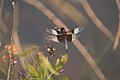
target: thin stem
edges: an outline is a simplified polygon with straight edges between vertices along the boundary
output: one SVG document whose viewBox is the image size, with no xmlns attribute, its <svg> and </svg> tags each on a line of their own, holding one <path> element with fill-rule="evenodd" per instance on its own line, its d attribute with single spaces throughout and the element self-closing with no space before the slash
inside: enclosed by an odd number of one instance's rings
<svg viewBox="0 0 120 80">
<path fill-rule="evenodd" d="M 96 15 L 87 1 L 88 0 L 78 0 L 81 4 L 88 15 L 89 17 L 100 31 L 106 36 L 113 42 L 115 40 L 115 36 L 111 33 L 103 23 Z M 116 42 L 115 45 L 117 44 L 118 45 L 118 48 L 120 48 L 120 44 L 118 44 Z M 118 36 L 118 39 L 117 40 L 120 38 Z M 115 46 L 113 47 L 115 48 Z M 119 41 L 117 41 L 117 42 L 118 42 Z"/>
<path fill-rule="evenodd" d="M 11 79 L 10 78 L 11 66 L 12 65 L 11 62 L 11 57 L 9 60 L 9 65 L 8 69 L 7 80 Z"/>
<path fill-rule="evenodd" d="M 2 34 L 1 36 L 2 23 L 2 17 L 3 5 L 4 0 L 1 0 L 0 3 L 0 47 L 1 45 L 1 38 Z"/>
<path fill-rule="evenodd" d="M 59 15 L 59 14 L 64 14 L 65 16 L 69 17 L 73 22 L 75 22 L 76 24 L 78 24 L 78 25 L 84 25 L 86 21 L 86 17 L 80 12 L 81 11 L 76 8 L 76 7 L 71 4 L 71 2 L 69 2 L 69 0 L 58 0 L 56 1 L 56 0 L 48 0 L 50 2 L 50 4 L 52 4 L 52 6 L 54 6 L 56 9 L 58 13 L 57 15 Z M 74 12 L 74 16 L 73 13 L 70 12 Z M 57 1 L 58 1 L 58 2 Z"/>
<path fill-rule="evenodd" d="M 120 1 L 118 0 L 116 0 L 116 2 L 119 14 L 119 19 L 118 30 L 116 34 L 116 38 L 114 42 L 113 49 L 114 50 L 116 50 L 118 46 L 120 38 Z"/>
<path fill-rule="evenodd" d="M 3 10 L 3 8 L 4 0 L 0 0 L 0 41 L 2 41 L 2 32 L 5 33 L 9 32 L 8 31 L 7 25 L 5 23 L 2 18 Z M 1 44 L 0 43 L 0 45 L 1 45 Z"/>
<path fill-rule="evenodd" d="M 32 60 L 36 63 L 37 63 L 32 54 L 31 52 L 30 55 L 30 56 Z"/>
<path fill-rule="evenodd" d="M 49 80 L 53 74 L 52 72 L 46 80 Z"/>
<path fill-rule="evenodd" d="M 12 52 L 8 54 L 10 55 L 9 59 L 9 65 L 8 69 L 7 80 L 9 80 L 10 76 L 11 68 L 12 63 L 11 65 L 12 61 L 11 56 Z M 14 29 L 13 25 L 12 26 L 11 38 L 11 45 L 13 42 L 13 36 L 12 36 Z M 12 2 L 12 15 L 15 15 L 14 14 L 14 0 Z M 14 16 L 12 16 L 12 17 L 13 17 Z M 13 20 L 12 19 L 12 21 L 13 21 Z"/>
<path fill-rule="evenodd" d="M 17 47 L 18 53 L 21 54 L 22 54 L 22 49 L 19 37 L 18 33 L 19 19 L 19 5 L 18 1 L 20 0 L 13 0 L 13 11 L 12 9 L 13 17 L 13 24 L 12 24 L 14 28 L 12 33 L 13 39 L 15 43 L 15 44 Z M 19 59 L 23 69 L 25 72 L 26 74 L 27 72 L 27 68 L 24 63 L 24 61 L 25 59 L 21 57 L 20 56 L 19 54 Z"/>
</svg>

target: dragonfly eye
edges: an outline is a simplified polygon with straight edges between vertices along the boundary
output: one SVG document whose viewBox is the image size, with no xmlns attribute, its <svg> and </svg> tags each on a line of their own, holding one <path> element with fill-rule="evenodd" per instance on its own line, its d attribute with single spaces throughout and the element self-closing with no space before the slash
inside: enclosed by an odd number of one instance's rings
<svg viewBox="0 0 120 80">
<path fill-rule="evenodd" d="M 65 31 L 65 29 L 63 28 L 61 28 L 61 31 Z"/>
</svg>

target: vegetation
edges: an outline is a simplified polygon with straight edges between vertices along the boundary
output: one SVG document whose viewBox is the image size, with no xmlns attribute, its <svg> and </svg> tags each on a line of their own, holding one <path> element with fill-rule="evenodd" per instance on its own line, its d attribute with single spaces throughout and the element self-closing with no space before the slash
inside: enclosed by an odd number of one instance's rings
<svg viewBox="0 0 120 80">
<path fill-rule="evenodd" d="M 16 69 L 16 68 L 21 65 L 17 65 L 18 63 L 18 61 L 14 58 L 19 55 L 17 53 L 16 55 L 15 49 L 16 48 L 12 46 L 14 45 L 9 46 L 11 45 L 7 45 L 6 48 L 2 54 L 1 52 L 2 63 L 5 65 L 10 62 L 8 61 L 11 60 L 11 67 L 13 67 L 9 74 L 8 74 L 10 79 L 25 80 L 55 80 L 55 78 L 59 76 L 59 74 L 63 71 L 63 67 L 66 63 L 68 59 L 68 56 L 66 54 L 62 56 L 60 57 L 62 58 L 57 58 L 55 65 L 52 65 L 51 62 L 50 62 L 48 57 L 45 57 L 43 52 L 39 52 L 38 47 L 34 46 L 24 51 L 22 55 L 21 56 L 21 57 L 25 57 L 30 56 L 30 57 L 32 61 L 31 65 L 30 62 L 30 61 L 25 60 L 24 62 L 26 66 L 28 71 L 27 70 L 27 74 L 20 72 L 22 71 L 18 69 L 20 68 Z M 1 68 L 0 67 L 1 71 L 7 75 L 7 71 L 2 67 Z M 69 80 L 69 78 L 68 77 L 64 77 L 60 79 L 59 77 L 59 80 Z M 34 55 L 34 56 L 32 55 L 33 53 Z M 6 57 L 9 56 L 8 58 Z M 12 55 L 11 53 L 12 51 Z M 8 59 L 10 60 L 7 60 Z"/>
<path fill-rule="evenodd" d="M 120 4 L 119 0 L 112 1 L 115 3 L 118 10 L 117 14 L 119 18 L 117 28 L 116 37 L 109 29 L 110 27 L 105 25 L 102 18 L 100 16 L 98 17 L 93 5 L 91 6 L 90 4 L 91 0 L 73 0 L 76 1 L 72 3 L 72 0 L 46 0 L 48 4 L 57 9 L 53 11 L 45 4 L 41 1 L 46 1 L 44 0 L 9 0 L 11 5 L 11 12 L 10 19 L 9 21 L 7 17 L 4 21 L 3 17 L 4 7 L 4 1 L 6 0 L 0 0 L 0 46 L 2 44 L 0 56 L 1 62 L 5 65 L 0 65 L 0 70 L 7 76 L 7 80 L 13 79 L 18 80 L 46 80 L 53 80 L 57 79 L 62 80 L 69 80 L 69 78 L 65 76 L 66 77 L 61 77 L 60 75 L 63 70 L 63 67 L 66 63 L 68 59 L 68 55 L 66 54 L 61 56 L 61 58 L 57 58 L 54 65 L 51 61 L 50 61 L 48 56 L 45 56 L 45 52 L 38 49 L 38 46 L 33 46 L 27 50 L 23 50 L 23 48 L 21 45 L 21 43 L 18 32 L 19 23 L 20 11 L 19 6 L 22 2 L 26 4 L 30 5 L 36 9 L 41 13 L 54 24 L 58 27 L 63 27 L 67 30 L 69 30 L 67 23 L 65 23 L 59 15 L 63 15 L 69 19 L 76 25 L 83 25 L 87 23 L 89 26 L 87 27 L 91 27 L 90 25 L 94 26 L 96 30 L 96 27 L 100 33 L 100 34 L 104 34 L 103 36 L 105 41 L 101 42 L 105 45 L 102 45 L 103 49 L 99 46 L 101 49 L 96 48 L 96 44 L 100 43 L 94 38 L 95 36 L 92 32 L 93 38 L 91 40 L 91 34 L 89 38 L 86 39 L 90 39 L 87 43 L 90 43 L 90 44 L 86 46 L 86 44 L 82 44 L 82 41 L 81 41 L 77 39 L 73 42 L 73 44 L 77 49 L 82 56 L 92 69 L 88 70 L 89 73 L 85 74 L 85 79 L 87 80 L 91 79 L 92 80 L 104 80 L 111 79 L 111 77 L 108 77 L 113 74 L 116 76 L 112 77 L 118 80 L 119 76 L 120 75 L 115 75 L 114 72 L 108 74 L 107 72 L 105 73 L 106 66 L 105 65 L 103 70 L 103 66 L 100 64 L 106 56 L 109 52 L 108 50 L 114 51 L 112 52 L 115 53 L 119 53 L 119 49 L 120 29 Z M 111 58 L 116 57 L 116 60 L 113 61 L 114 64 L 109 63 L 115 68 L 111 68 L 117 71 L 119 71 L 117 67 L 119 67 L 120 63 L 119 54 L 113 54 L 111 55 L 115 55 Z M 1 43 L 2 39 L 2 33 L 6 34 L 9 29 L 10 33 L 10 37 L 11 36 L 7 44 L 3 44 Z M 92 44 L 91 42 L 95 42 L 94 41 L 89 41 L 95 39 L 97 42 Z M 11 23 L 10 27 L 8 30 L 8 26 L 7 23 Z M 90 29 L 86 31 L 88 34 Z M 107 40 L 108 44 L 104 44 Z M 94 54 L 95 53 L 99 56 L 95 56 Z M 79 10 L 79 7 L 83 9 Z M 82 12 L 81 14 L 80 10 L 84 11 Z M 88 69 L 90 68 L 86 67 L 84 67 Z M 82 13 L 84 13 L 86 13 L 83 15 Z M 92 3 L 95 4 L 95 3 L 96 2 Z M 104 8 L 104 7 L 105 6 L 101 7 Z M 91 24 L 88 23 L 91 22 Z M 115 27 L 111 26 L 113 27 L 112 29 Z M 51 57 L 54 58 L 54 57 L 55 56 Z M 26 58 L 30 57 L 29 58 L 29 59 Z M 112 71 L 107 71 L 110 72 Z"/>
</svg>

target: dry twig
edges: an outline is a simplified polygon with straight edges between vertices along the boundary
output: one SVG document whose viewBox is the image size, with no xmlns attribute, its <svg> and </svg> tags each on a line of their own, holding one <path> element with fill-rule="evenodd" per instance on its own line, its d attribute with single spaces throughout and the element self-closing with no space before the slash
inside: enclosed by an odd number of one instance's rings
<svg viewBox="0 0 120 80">
<path fill-rule="evenodd" d="M 1 35 L 2 37 L 2 32 L 5 33 L 9 32 L 8 31 L 8 29 L 5 23 L 2 18 L 3 10 L 3 8 L 4 0 L 1 0 L 0 3 L 0 40 L 2 39 Z"/>
<path fill-rule="evenodd" d="M 99 30 L 100 28 L 100 31 L 104 33 L 104 35 L 106 35 L 112 42 L 114 40 L 114 36 L 112 34 L 102 22 L 101 20 L 100 22 L 100 18 L 99 20 L 96 15 L 92 9 L 89 4 L 86 0 L 78 0 L 81 4 L 88 15 L 93 22 L 96 26 Z"/>
<path fill-rule="evenodd" d="M 0 3 L 0 47 L 1 45 L 1 35 L 2 23 L 2 17 L 3 5 L 4 0 L 1 0 Z"/>
<path fill-rule="evenodd" d="M 113 48 L 113 50 L 116 50 L 117 47 L 120 39 L 120 0 L 116 0 L 116 2 L 119 14 L 119 20 L 118 29 L 114 43 Z"/>
<path fill-rule="evenodd" d="M 14 29 L 12 33 L 13 39 L 13 40 L 15 43 L 17 47 L 18 53 L 22 54 L 22 48 L 20 42 L 20 40 L 18 34 L 19 18 L 19 1 L 17 0 L 12 0 L 14 1 L 13 10 L 13 25 Z M 25 72 L 27 73 L 27 69 L 24 63 L 24 58 L 19 56 L 20 62 Z"/>
<path fill-rule="evenodd" d="M 85 24 L 86 20 L 86 17 L 76 8 L 68 1 L 70 0 L 58 0 L 58 2 L 55 1 L 57 0 L 48 0 L 52 5 L 53 6 L 57 9 L 57 11 L 59 14 L 62 13 L 66 16 L 70 18 L 72 20 L 74 20 L 72 21 L 79 25 L 81 25 Z"/>
</svg>

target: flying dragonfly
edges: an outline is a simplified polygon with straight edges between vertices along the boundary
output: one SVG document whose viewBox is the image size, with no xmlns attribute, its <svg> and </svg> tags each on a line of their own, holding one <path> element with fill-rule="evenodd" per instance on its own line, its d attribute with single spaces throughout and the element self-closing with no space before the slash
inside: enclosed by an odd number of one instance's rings
<svg viewBox="0 0 120 80">
<path fill-rule="evenodd" d="M 46 29 L 46 33 L 47 32 L 53 35 L 49 36 L 49 39 L 54 42 L 61 43 L 59 42 L 64 42 L 66 50 L 68 50 L 68 42 L 71 42 L 80 37 L 80 32 L 81 32 L 86 28 L 82 27 L 78 27 L 72 30 L 68 31 L 64 30 L 66 29 L 62 27 L 60 28 L 56 27 L 52 29 Z"/>
</svg>

